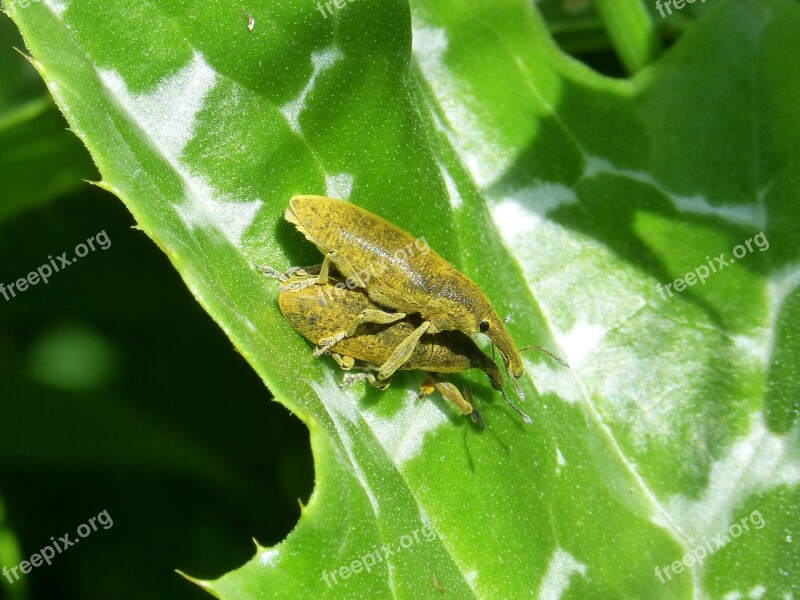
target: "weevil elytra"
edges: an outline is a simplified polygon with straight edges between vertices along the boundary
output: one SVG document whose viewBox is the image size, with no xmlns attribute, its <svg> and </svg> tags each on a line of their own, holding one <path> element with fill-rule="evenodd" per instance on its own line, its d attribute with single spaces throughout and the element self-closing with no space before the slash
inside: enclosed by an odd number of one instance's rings
<svg viewBox="0 0 800 600">
<path fill-rule="evenodd" d="M 505 326 L 480 288 L 434 251 L 410 253 L 419 242 L 410 234 L 380 217 L 348 202 L 321 196 L 301 195 L 292 198 L 284 216 L 325 255 L 316 283 L 325 284 L 332 264 L 351 286 L 365 289 L 372 300 L 386 310 L 372 310 L 357 317 L 345 333 L 352 336 L 360 324 L 375 320 L 385 323 L 413 314 L 420 314 L 423 320 L 395 349 L 378 371 L 378 379 L 387 378 L 406 361 L 423 335 L 455 330 L 468 334 L 485 333 L 500 352 L 508 374 L 520 398 L 525 396 L 516 380 L 524 374 L 521 354 Z"/>
<path fill-rule="evenodd" d="M 370 371 L 378 371 L 394 350 L 418 326 L 419 318 L 416 322 L 405 319 L 385 324 L 366 322 L 351 336 L 341 336 L 342 330 L 364 311 L 378 308 L 362 289 L 350 289 L 331 278 L 323 285 L 302 285 L 317 277 L 300 270 L 289 269 L 288 278 L 267 267 L 264 274 L 284 280 L 279 290 L 278 301 L 281 311 L 290 323 L 300 334 L 319 348 L 314 354 L 329 353 L 343 369 L 359 368 L 367 372 L 346 378 L 343 387 L 364 378 L 377 387 L 386 387 L 389 378 L 377 379 Z M 502 373 L 495 363 L 480 349 L 470 337 L 459 331 L 446 331 L 436 335 L 424 334 L 399 370 L 422 370 L 431 373 L 454 373 L 476 368 L 486 373 L 491 385 L 508 400 L 502 388 Z M 442 385 L 434 386 L 464 414 L 471 414 L 474 421 L 482 425 L 480 416 L 454 386 L 438 380 Z M 339 340 L 332 345 L 321 346 L 323 340 L 332 339 Z M 509 401 L 528 423 L 531 419 Z M 463 413 L 468 405 L 470 412 Z"/>
</svg>

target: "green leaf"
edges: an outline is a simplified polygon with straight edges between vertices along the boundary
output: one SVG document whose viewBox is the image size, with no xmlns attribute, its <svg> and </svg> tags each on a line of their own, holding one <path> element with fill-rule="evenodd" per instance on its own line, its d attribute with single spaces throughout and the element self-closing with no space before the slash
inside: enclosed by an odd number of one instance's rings
<svg viewBox="0 0 800 600">
<path fill-rule="evenodd" d="M 662 49 L 657 36 L 654 22 L 642 0 L 628 0 L 613 2 L 609 0 L 596 0 L 596 7 L 604 22 L 616 49 L 629 73 L 635 73 L 652 61 Z"/>
<path fill-rule="evenodd" d="M 0 565 L 7 566 L 16 566 L 23 559 L 19 543 L 16 536 L 6 522 L 6 510 L 1 497 L 0 499 Z M 12 600 L 25 600 L 28 596 L 26 583 L 24 579 L 18 580 L 12 579 L 9 581 L 10 576 L 0 578 L 0 587 L 4 592 L 4 596 Z"/>
<path fill-rule="evenodd" d="M 673 48 L 628 82 L 604 79 L 560 53 L 528 0 L 476 3 L 465 0 L 348 2 L 328 5 L 282 0 L 246 7 L 254 27 L 240 9 L 219 3 L 53 1 L 10 10 L 61 110 L 92 153 L 107 187 L 124 201 L 143 230 L 165 251 L 191 290 L 281 401 L 310 427 L 318 484 L 294 532 L 276 548 L 258 547 L 253 561 L 219 579 L 198 582 L 219 598 L 326 597 L 457 597 L 677 598 L 798 594 L 796 537 L 800 472 L 796 322 L 798 290 L 798 65 L 800 9 L 790 1 L 719 2 Z M 255 267 L 313 264 L 320 256 L 281 216 L 289 198 L 298 193 L 344 196 L 425 239 L 484 288 L 520 346 L 538 342 L 563 353 L 573 367 L 568 371 L 541 354 L 527 354 L 524 386 L 535 425 L 527 427 L 480 378 L 468 376 L 488 427 L 480 433 L 441 400 L 415 400 L 420 374 L 397 376 L 390 391 L 338 390 L 341 374 L 330 360 L 318 361 L 276 309 L 274 284 L 261 278 Z M 736 261 L 680 292 L 674 282 L 722 254 Z"/>
<path fill-rule="evenodd" d="M 43 203 L 83 185 L 81 178 L 96 178 L 96 172 L 86 151 L 70 132 L 66 130 L 67 125 L 35 71 L 20 54 L 12 49 L 12 45 L 22 47 L 22 41 L 12 22 L 0 17 L 0 119 L 0 179 L 4 186 L 0 208 L 0 221 L 4 221 L 22 210 Z"/>
</svg>

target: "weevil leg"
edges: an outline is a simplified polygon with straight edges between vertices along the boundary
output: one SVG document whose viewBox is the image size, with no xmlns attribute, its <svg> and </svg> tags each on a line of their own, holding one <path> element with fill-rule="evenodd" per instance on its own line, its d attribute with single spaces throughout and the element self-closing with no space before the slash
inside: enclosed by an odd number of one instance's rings
<svg viewBox="0 0 800 600">
<path fill-rule="evenodd" d="M 365 323 L 388 324 L 401 320 L 406 317 L 406 313 L 388 313 L 382 310 L 374 309 L 364 309 L 353 321 L 348 328 L 346 332 L 346 336 L 353 336 L 360 325 Z"/>
<path fill-rule="evenodd" d="M 332 347 L 347 336 L 346 332 L 342 331 L 332 336 L 320 340 L 318 347 L 313 351 L 313 356 L 318 357 L 329 352 Z"/>
<path fill-rule="evenodd" d="M 390 357 L 380 368 L 377 375 L 380 380 L 386 379 L 391 376 L 394 372 L 408 360 L 416 347 L 422 335 L 427 332 L 431 325 L 430 321 L 425 321 L 397 346 Z"/>
<path fill-rule="evenodd" d="M 330 268 L 332 261 L 338 257 L 338 253 L 334 250 L 332 250 L 326 254 L 321 265 L 321 267 L 316 279 L 316 283 L 324 285 L 328 283 L 328 279 Z"/>
<path fill-rule="evenodd" d="M 285 273 L 289 277 L 297 278 L 279 288 L 279 291 L 298 291 L 317 284 L 327 284 L 331 270 L 331 264 L 335 264 L 332 260 L 338 260 L 338 253 L 332 249 L 324 258 L 322 264 L 309 267 L 292 267 Z"/>
<path fill-rule="evenodd" d="M 303 267 L 299 266 L 289 267 L 285 272 L 286 277 L 298 276 L 303 277 L 311 275 L 318 275 L 322 265 L 314 265 L 312 266 Z"/>
<path fill-rule="evenodd" d="M 369 383 L 379 390 L 384 390 L 388 388 L 390 384 L 390 379 L 378 380 L 373 373 L 368 373 L 366 378 Z"/>
<path fill-rule="evenodd" d="M 433 377 L 430 373 L 428 378 L 422 381 L 420 385 L 420 389 L 418 393 L 418 398 L 422 398 L 433 393 L 435 390 L 435 384 L 433 381 Z"/>
<path fill-rule="evenodd" d="M 334 360 L 339 366 L 343 370 L 351 370 L 355 364 L 355 360 L 351 357 L 332 352 L 331 355 Z"/>
<path fill-rule="evenodd" d="M 292 291 L 298 291 L 310 286 L 316 282 L 316 271 L 320 266 L 302 267 L 290 267 L 283 273 L 270 266 L 261 266 L 257 269 L 265 276 L 279 280 L 282 284 L 279 288 L 279 292 Z"/>
<path fill-rule="evenodd" d="M 274 268 L 270 266 L 260 266 L 256 268 L 265 276 L 276 279 L 284 283 L 287 280 L 288 276 Z"/>
<path fill-rule="evenodd" d="M 276 269 L 270 266 L 260 266 L 256 269 L 261 272 L 264 276 L 276 279 L 282 282 L 284 282 L 293 277 L 303 278 L 318 274 L 321 267 L 321 265 L 316 265 L 305 267 L 296 266 L 287 268 L 283 273 Z"/>
<path fill-rule="evenodd" d="M 389 387 L 390 381 L 389 379 L 379 381 L 372 372 L 362 372 L 353 374 L 349 373 L 345 375 L 343 382 L 338 386 L 342 389 L 349 387 L 359 381 L 366 380 L 377 389 L 384 390 Z"/>
<path fill-rule="evenodd" d="M 299 291 L 316 284 L 317 279 L 315 275 L 298 275 L 297 271 L 291 278 L 285 281 L 279 288 L 279 293 L 286 292 L 292 292 Z"/>
<path fill-rule="evenodd" d="M 344 377 L 342 383 L 339 385 L 340 389 L 346 389 L 354 384 L 367 378 L 367 373 L 362 372 L 360 373 L 347 373 Z"/>
<path fill-rule="evenodd" d="M 452 383 L 446 382 L 438 378 L 433 378 L 433 382 L 436 389 L 452 404 L 456 407 L 461 414 L 466 415 L 470 415 L 473 413 L 474 409 L 472 405 Z"/>
<path fill-rule="evenodd" d="M 366 288 L 367 284 L 352 265 L 335 250 L 331 250 L 325 255 L 318 278 L 318 282 L 323 284 L 327 282 L 327 276 L 332 264 L 345 281 L 348 287 L 352 289 L 355 287 L 362 288 Z"/>
<path fill-rule="evenodd" d="M 346 389 L 354 384 L 367 378 L 367 373 L 360 372 L 362 373 L 349 373 L 345 374 L 341 384 L 339 385 L 340 389 Z"/>
<path fill-rule="evenodd" d="M 280 291 L 298 291 L 310 286 L 318 284 L 324 285 L 328 283 L 331 272 L 336 271 L 344 277 L 350 288 L 357 287 L 365 288 L 366 284 L 358 275 L 355 270 L 348 262 L 341 258 L 337 251 L 332 250 L 325 255 L 321 265 L 317 265 L 306 267 L 290 267 L 285 273 L 284 282 L 286 278 L 300 278 L 280 288 Z M 275 269 L 269 268 L 273 277 L 272 273 L 276 273 Z"/>
<path fill-rule="evenodd" d="M 406 313 L 388 313 L 384 311 L 376 309 L 365 309 L 352 321 L 347 330 L 339 332 L 331 336 L 321 339 L 318 346 L 313 355 L 318 356 L 325 353 L 343 339 L 354 335 L 357 329 L 360 325 L 365 323 L 388 324 L 398 321 L 406 317 Z"/>
<path fill-rule="evenodd" d="M 478 410 L 473 407 L 473 411 L 470 415 L 471 420 L 482 430 L 485 426 L 483 418 L 481 414 Z M 465 401 L 472 407 L 472 397 L 471 388 L 466 384 L 463 390 Z"/>
<path fill-rule="evenodd" d="M 428 373 L 429 378 L 422 382 L 419 397 L 431 394 L 434 390 L 438 390 L 444 398 L 456 407 L 461 414 L 470 416 L 471 420 L 477 424 L 480 429 L 484 429 L 484 423 L 481 414 L 476 410 L 472 404 L 472 396 L 469 386 L 465 386 L 462 394 L 454 385 L 444 381 L 432 373 Z"/>
</svg>

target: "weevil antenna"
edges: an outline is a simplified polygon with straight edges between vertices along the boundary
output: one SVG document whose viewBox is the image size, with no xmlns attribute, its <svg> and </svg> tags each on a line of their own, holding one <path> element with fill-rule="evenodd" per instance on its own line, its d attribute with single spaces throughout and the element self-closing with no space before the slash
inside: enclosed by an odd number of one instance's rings
<svg viewBox="0 0 800 600">
<path fill-rule="evenodd" d="M 525 394 L 518 382 L 510 373 L 509 378 L 511 381 L 516 393 L 521 401 L 525 401 Z"/>
<path fill-rule="evenodd" d="M 508 397 L 505 393 L 503 389 L 498 389 L 508 404 L 510 406 L 520 415 L 527 424 L 532 425 L 532 421 L 531 417 L 514 404 Z M 521 392 L 521 390 L 518 391 Z"/>
<path fill-rule="evenodd" d="M 565 367 L 569 369 L 569 364 L 565 360 L 561 358 L 551 351 L 544 347 L 540 345 L 533 345 L 525 347 L 519 350 L 521 352 L 534 349 L 539 350 L 545 353 Z"/>
</svg>

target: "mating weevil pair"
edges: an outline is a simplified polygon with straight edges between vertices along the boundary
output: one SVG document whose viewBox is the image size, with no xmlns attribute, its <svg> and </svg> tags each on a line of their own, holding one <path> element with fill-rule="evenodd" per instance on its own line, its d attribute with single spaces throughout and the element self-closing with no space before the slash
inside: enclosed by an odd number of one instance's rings
<svg viewBox="0 0 800 600">
<path fill-rule="evenodd" d="M 477 366 L 486 372 L 494 388 L 503 391 L 498 368 L 467 336 L 479 333 L 487 335 L 500 352 L 508 375 L 521 399 L 525 396 L 517 381 L 523 374 L 521 355 L 504 324 L 478 286 L 433 251 L 412 255 L 391 250 L 414 247 L 416 241 L 410 234 L 380 217 L 347 202 L 319 196 L 296 196 L 291 199 L 284 217 L 323 253 L 324 259 L 317 272 L 290 270 L 292 276 L 281 285 L 281 308 L 294 327 L 319 347 L 316 353 L 332 352 L 344 368 L 356 366 L 356 359 L 377 372 L 362 376 L 376 383 L 386 382 L 397 369 L 420 369 L 437 372 L 456 372 Z M 324 294 L 303 295 L 304 306 L 300 308 L 301 296 L 293 296 L 312 286 L 328 286 L 337 273 L 347 281 L 346 287 L 339 280 L 336 290 L 348 287 L 357 296 L 341 296 L 329 307 Z M 368 339 L 356 335 L 366 326 L 385 326 L 371 331 Z M 381 349 L 369 359 L 361 358 L 369 347 Z M 545 352 L 566 366 L 564 361 L 540 346 L 531 346 Z M 470 405 L 467 400 L 451 398 L 457 406 Z M 506 398 L 529 424 L 531 419 Z M 273 269 L 266 269 L 267 274 L 280 277 Z M 380 275 L 372 277 L 377 263 Z M 480 422 L 480 418 L 473 409 L 473 419 Z"/>
<path fill-rule="evenodd" d="M 387 324 L 367 322 L 358 327 L 352 336 L 340 336 L 364 310 L 381 310 L 362 290 L 349 288 L 330 276 L 326 284 L 315 284 L 316 274 L 310 273 L 313 269 L 289 269 L 285 275 L 266 267 L 263 271 L 266 275 L 282 280 L 277 301 L 281 312 L 298 332 L 317 347 L 314 355 L 330 354 L 343 370 L 360 369 L 361 373 L 345 377 L 342 388 L 364 379 L 381 390 L 389 385 L 390 378 L 380 379 L 375 375 L 391 356 L 397 346 L 416 330 L 419 320 L 412 317 Z M 468 415 L 482 427 L 482 418 L 467 399 L 452 385 L 436 377 L 433 373 L 454 373 L 476 368 L 485 372 L 493 388 L 502 392 L 502 373 L 494 361 L 481 351 L 470 337 L 458 331 L 447 331 L 434 335 L 423 335 L 407 360 L 400 366 L 399 370 L 423 370 L 430 374 L 420 395 L 431 394 L 435 388 L 463 414 Z M 339 340 L 331 346 L 330 339 Z"/>
</svg>

